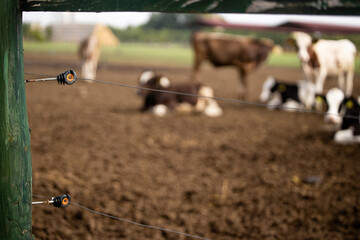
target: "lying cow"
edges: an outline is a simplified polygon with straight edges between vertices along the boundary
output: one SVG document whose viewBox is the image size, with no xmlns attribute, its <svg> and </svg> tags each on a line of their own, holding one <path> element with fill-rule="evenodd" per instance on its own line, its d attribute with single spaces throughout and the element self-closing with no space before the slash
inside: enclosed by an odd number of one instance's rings
<svg viewBox="0 0 360 240">
<path fill-rule="evenodd" d="M 192 36 L 192 43 L 195 59 L 194 61 L 192 81 L 198 81 L 198 73 L 201 63 L 206 60 L 213 64 L 214 67 L 229 66 L 234 66 L 238 69 L 241 87 L 239 90 L 239 97 L 246 98 L 247 78 L 249 73 L 256 69 L 260 64 L 264 62 L 274 46 L 273 40 L 267 39 L 259 39 L 248 37 L 217 33 L 196 32 Z"/>
<path fill-rule="evenodd" d="M 315 102 L 315 85 L 305 80 L 298 81 L 296 84 L 291 84 L 280 81 L 276 79 L 272 76 L 270 76 L 264 81 L 262 91 L 260 95 L 260 100 L 267 103 L 268 108 L 277 108 L 279 107 L 285 110 L 291 111 L 293 110 L 306 108 L 307 109 L 311 109 Z"/>
<path fill-rule="evenodd" d="M 326 96 L 322 95 L 317 96 L 317 101 L 321 101 L 326 104 L 328 110 L 324 118 L 325 122 L 334 123 L 340 125 L 340 130 L 337 131 L 334 137 L 334 141 L 338 143 L 346 144 L 353 143 L 360 143 L 360 124 L 359 120 L 360 114 L 360 97 L 357 101 L 354 97 L 345 97 L 344 93 L 338 88 L 333 88 L 327 92 Z"/>
<path fill-rule="evenodd" d="M 347 96 L 351 96 L 353 86 L 354 70 L 354 66 L 356 51 L 355 45 L 350 41 L 346 39 L 340 40 L 325 40 L 321 39 L 313 43 L 311 36 L 303 32 L 293 32 L 291 42 L 295 44 L 305 77 L 309 80 L 314 81 L 316 85 L 316 94 L 322 94 L 325 80 L 327 76 L 338 76 L 339 87 Z M 345 83 L 345 74 L 346 76 L 346 86 Z"/>
<path fill-rule="evenodd" d="M 212 117 L 217 117 L 222 115 L 222 110 L 214 99 L 213 89 L 208 86 L 200 84 L 187 83 L 179 84 L 171 84 L 170 80 L 165 76 L 159 75 L 152 71 L 144 71 L 139 78 L 139 85 L 143 88 L 139 91 L 139 95 L 143 96 L 144 100 L 142 111 L 151 111 L 158 116 L 164 116 L 167 112 L 175 110 L 181 112 L 202 112 L 206 115 Z M 163 90 L 168 91 L 187 94 L 187 95 L 164 92 L 158 92 Z M 153 91 L 148 89 L 154 89 L 160 91 Z"/>
</svg>

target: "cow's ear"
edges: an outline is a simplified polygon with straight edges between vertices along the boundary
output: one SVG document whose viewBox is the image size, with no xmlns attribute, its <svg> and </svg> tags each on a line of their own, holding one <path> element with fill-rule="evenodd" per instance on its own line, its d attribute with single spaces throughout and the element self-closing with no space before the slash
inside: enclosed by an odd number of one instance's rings
<svg viewBox="0 0 360 240">
<path fill-rule="evenodd" d="M 144 85 L 148 83 L 151 79 L 155 77 L 155 72 L 151 70 L 146 70 L 142 72 L 139 78 L 139 81 L 140 85 Z"/>
<path fill-rule="evenodd" d="M 166 77 L 161 77 L 159 80 L 160 87 L 161 86 L 164 88 L 168 88 L 170 85 L 170 80 Z"/>
<path fill-rule="evenodd" d="M 296 42 L 294 38 L 289 38 L 288 37 L 287 42 L 290 46 L 296 46 Z"/>
<path fill-rule="evenodd" d="M 313 38 L 312 40 L 312 44 L 316 44 L 319 40 L 319 38 Z"/>
<path fill-rule="evenodd" d="M 326 96 L 321 94 L 317 94 L 315 97 L 316 103 L 325 104 L 323 103 L 327 104 L 326 97 Z"/>
<path fill-rule="evenodd" d="M 312 44 L 314 44 L 318 42 L 322 37 L 322 36 L 321 32 L 316 31 L 313 36 L 312 39 Z"/>
<path fill-rule="evenodd" d="M 328 108 L 328 105 L 327 100 L 325 95 L 321 94 L 316 94 L 315 97 L 315 106 L 317 111 L 322 111 Z"/>
<path fill-rule="evenodd" d="M 278 90 L 280 93 L 284 93 L 286 90 L 286 85 L 282 84 L 279 84 L 278 86 Z"/>
<path fill-rule="evenodd" d="M 354 100 L 350 98 L 348 98 L 344 100 L 344 103 L 346 107 L 346 109 L 353 109 L 354 107 Z"/>
</svg>

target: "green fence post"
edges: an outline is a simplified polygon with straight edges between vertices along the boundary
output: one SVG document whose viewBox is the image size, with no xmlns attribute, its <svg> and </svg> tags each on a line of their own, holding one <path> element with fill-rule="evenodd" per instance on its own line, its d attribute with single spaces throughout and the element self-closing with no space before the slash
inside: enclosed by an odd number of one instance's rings
<svg viewBox="0 0 360 240">
<path fill-rule="evenodd" d="M 23 63 L 22 22 L 22 13 L 20 7 L 20 0 L 1 0 L 0 3 L 0 239 L 4 240 L 17 239 L 32 239 L 31 227 L 32 229 L 32 210 L 31 204 L 32 188 L 32 176 L 30 146 L 30 137 L 26 106 Z"/>
</svg>

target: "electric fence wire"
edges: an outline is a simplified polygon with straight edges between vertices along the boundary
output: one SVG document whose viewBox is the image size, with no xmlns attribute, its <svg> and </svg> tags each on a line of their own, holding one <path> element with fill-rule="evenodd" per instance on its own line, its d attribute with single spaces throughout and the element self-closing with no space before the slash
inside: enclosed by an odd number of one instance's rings
<svg viewBox="0 0 360 240">
<path fill-rule="evenodd" d="M 72 202 L 69 204 L 71 204 L 78 207 L 90 212 L 96 214 L 110 218 L 121 221 L 129 223 L 142 227 L 158 230 L 176 234 L 181 235 L 188 237 L 195 238 L 195 239 L 210 240 L 207 238 L 201 237 L 189 234 L 176 231 L 158 227 L 153 226 L 139 223 L 129 220 L 117 217 L 107 214 L 90 209 Z"/>
<path fill-rule="evenodd" d="M 35 194 L 31 195 L 34 197 L 47 199 L 51 199 L 51 197 L 42 196 L 38 195 L 33 195 Z"/>
<path fill-rule="evenodd" d="M 267 107 L 267 104 L 246 101 L 244 100 L 239 100 L 220 97 L 212 97 L 202 96 L 195 94 L 164 90 L 147 88 L 138 86 L 134 86 L 125 84 L 110 82 L 92 79 L 82 78 L 77 78 L 80 80 L 91 81 L 97 83 L 99 83 L 116 86 L 140 90 L 147 90 L 157 92 L 173 94 L 203 98 L 208 98 L 219 101 L 250 105 L 263 107 Z M 198 239 L 209 240 L 209 239 L 189 234 L 167 229 L 153 226 L 139 223 L 129 220 L 111 215 L 96 211 L 80 205 L 72 202 L 70 204 L 78 207 L 89 212 L 117 220 L 130 223 L 139 226 L 152 229 L 163 231 L 185 236 Z M 326 113 L 313 110 L 302 109 L 298 108 L 282 107 L 281 106 L 278 108 L 285 110 L 291 110 L 321 115 L 325 115 Z M 30 75 L 34 75 L 50 77 L 54 77 L 54 75 L 41 74 L 25 72 L 25 74 Z M 333 114 L 339 116 L 346 118 L 359 119 L 359 117 L 343 115 L 339 114 Z M 47 197 L 37 195 L 33 195 L 34 197 L 45 198 L 49 198 Z"/>
<path fill-rule="evenodd" d="M 96 83 L 100 83 L 110 85 L 139 90 L 146 90 L 156 92 L 172 94 L 187 96 L 212 99 L 218 101 L 250 105 L 261 107 L 268 107 L 268 105 L 266 104 L 247 101 L 220 97 L 201 96 L 197 94 L 186 93 L 166 90 L 160 89 L 155 89 L 138 86 L 128 85 L 126 84 L 110 82 L 92 79 L 82 78 L 78 78 L 78 80 L 91 81 Z M 295 111 L 315 114 L 320 115 L 330 115 L 339 116 L 345 118 L 360 120 L 359 116 L 353 116 L 340 114 L 320 112 L 320 111 L 305 109 L 289 107 L 279 106 L 275 106 L 278 108 L 284 110 Z M 41 74 L 25 72 L 25 74 L 52 77 L 54 77 L 54 75 Z"/>
<path fill-rule="evenodd" d="M 142 227 L 151 229 L 158 230 L 184 236 L 192 238 L 206 240 L 210 240 L 210 239 L 189 234 L 173 230 L 171 230 L 164 228 L 148 225 L 139 223 L 126 219 L 118 217 L 108 214 L 96 211 L 80 205 L 72 202 L 70 202 L 70 204 L 92 213 L 107 217 L 113 219 L 125 222 L 136 225 Z M 44 198 L 50 198 L 48 197 L 36 195 L 32 195 L 33 197 Z"/>
</svg>

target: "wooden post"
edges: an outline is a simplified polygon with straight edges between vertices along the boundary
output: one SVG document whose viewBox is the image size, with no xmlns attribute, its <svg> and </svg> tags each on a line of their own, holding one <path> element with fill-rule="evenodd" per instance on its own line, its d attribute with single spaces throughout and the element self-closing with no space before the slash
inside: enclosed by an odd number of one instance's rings
<svg viewBox="0 0 360 240">
<path fill-rule="evenodd" d="M 32 175 L 30 149 L 30 138 L 27 115 L 26 106 L 23 64 L 22 23 L 22 11 L 71 11 L 75 12 L 126 11 L 182 12 L 187 13 L 204 13 L 208 12 L 217 13 L 288 13 L 344 15 L 360 15 L 360 2 L 356 0 L 339 0 L 334 4 L 330 4 L 331 1 L 322 1 L 284 0 L 272 1 L 250 0 L 232 1 L 206 0 L 202 1 L 182 0 L 105 0 L 101 1 L 97 0 L 84 1 L 80 0 L 0 0 L 0 239 L 32 239 L 31 228 L 31 217 Z"/>
<path fill-rule="evenodd" d="M 83 12 L 103 12 L 126 11 L 151 12 L 195 13 L 263 13 L 298 14 L 327 15 L 352 15 L 356 16 L 360 15 L 360 0 L 338 0 L 334 1 L 324 0 L 237 0 L 148 0 L 90 0 L 86 1 L 80 0 L 22 0 L 23 5 L 22 8 L 25 11 L 60 11 Z"/>
<path fill-rule="evenodd" d="M 26 106 L 23 63 L 22 20 L 22 13 L 20 7 L 20 0 L 1 0 L 0 3 L 0 97 L 0 239 L 32 239 L 31 227 L 32 229 L 32 210 L 31 204 L 32 190 L 32 176 L 30 146 L 30 138 Z"/>
</svg>

